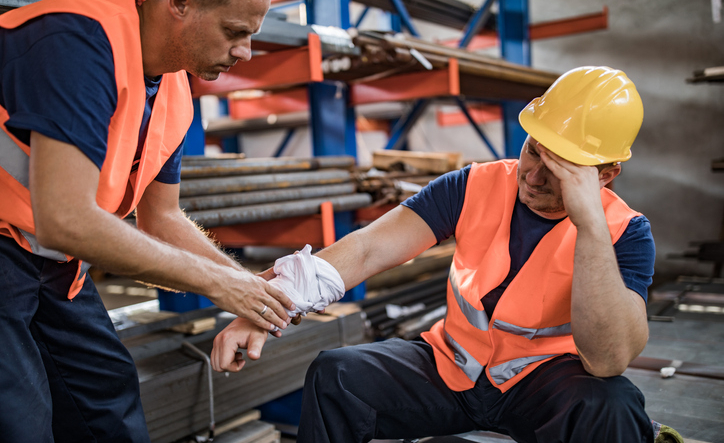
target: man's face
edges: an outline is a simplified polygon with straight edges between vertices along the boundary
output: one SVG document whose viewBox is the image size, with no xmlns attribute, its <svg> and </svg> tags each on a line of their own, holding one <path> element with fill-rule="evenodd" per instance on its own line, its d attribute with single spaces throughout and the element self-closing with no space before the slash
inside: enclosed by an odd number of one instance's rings
<svg viewBox="0 0 724 443">
<path fill-rule="evenodd" d="M 528 136 L 521 152 L 517 172 L 517 180 L 519 188 L 519 200 L 543 218 L 556 219 L 566 217 L 559 180 L 546 167 L 540 158 L 540 151 L 545 148 L 532 137 Z"/>
<path fill-rule="evenodd" d="M 228 0 L 226 4 L 218 6 L 199 7 L 199 0 L 189 0 L 189 14 L 181 29 L 179 38 L 172 47 L 178 48 L 178 60 L 188 72 L 204 80 L 216 80 L 221 72 L 226 72 L 238 61 L 248 61 L 251 57 L 251 35 L 260 31 L 264 17 L 269 8 L 270 0 Z"/>
</svg>

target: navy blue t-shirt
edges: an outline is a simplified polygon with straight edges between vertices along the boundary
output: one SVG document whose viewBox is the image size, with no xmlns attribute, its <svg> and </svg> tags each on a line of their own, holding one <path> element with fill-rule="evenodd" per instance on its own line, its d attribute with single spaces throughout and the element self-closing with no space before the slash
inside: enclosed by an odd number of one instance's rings
<svg viewBox="0 0 724 443">
<path fill-rule="evenodd" d="M 401 203 L 416 212 L 429 225 L 439 242 L 454 235 L 464 202 L 468 177 L 471 167 L 467 166 L 463 169 L 445 174 L 432 182 L 415 195 Z M 647 301 L 647 289 L 651 285 L 654 267 L 655 247 L 648 219 L 642 215 L 633 218 L 614 247 L 620 271 L 626 286 L 641 295 Z M 516 198 L 511 224 L 511 237 L 509 246 L 511 265 L 509 273 L 501 285 L 482 298 L 483 304 L 489 319 L 502 294 L 530 256 L 539 242 L 560 220 L 549 220 L 538 215 Z"/>
<path fill-rule="evenodd" d="M 89 18 L 73 14 L 49 14 L 32 20 L 17 28 L 8 30 L 0 28 L 0 103 L 10 115 L 5 127 L 27 145 L 33 130 L 48 137 L 76 146 L 100 169 L 106 157 L 109 124 L 117 103 L 117 90 L 112 49 L 104 31 L 99 23 Z M 139 137 L 139 147 L 128 147 L 137 150 L 137 160 L 146 137 L 152 105 L 161 80 L 146 78 L 146 107 Z M 157 175 L 156 180 L 169 184 L 179 183 L 183 142 Z"/>
</svg>

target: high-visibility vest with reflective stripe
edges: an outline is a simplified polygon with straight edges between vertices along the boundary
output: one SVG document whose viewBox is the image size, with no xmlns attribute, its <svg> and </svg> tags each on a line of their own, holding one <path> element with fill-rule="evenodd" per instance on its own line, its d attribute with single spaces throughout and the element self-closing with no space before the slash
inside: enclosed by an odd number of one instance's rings
<svg viewBox="0 0 724 443">
<path fill-rule="evenodd" d="M 13 29 L 38 16 L 53 13 L 71 13 L 86 16 L 100 23 L 109 40 L 113 54 L 117 92 L 117 107 L 110 123 L 106 156 L 100 174 L 96 199 L 100 208 L 124 218 L 135 209 L 145 189 L 154 179 L 162 167 L 181 143 L 193 117 L 193 110 L 187 76 L 184 71 L 163 75 L 154 103 L 144 147 L 137 167 L 133 166 L 146 99 L 138 15 L 134 1 L 128 0 L 43 0 L 0 15 L 0 28 Z M 64 257 L 56 251 L 42 250 L 34 239 L 35 228 L 29 190 L 29 162 L 30 148 L 7 131 L 5 124 L 9 117 L 6 110 L 0 106 L 0 214 L 0 235 L 13 237 L 26 250 L 51 258 Z"/>
<path fill-rule="evenodd" d="M 547 360 L 565 353 L 577 354 L 571 331 L 571 293 L 574 255 L 577 230 L 568 218 L 562 220 L 543 237 L 527 261 L 504 292 L 496 306 L 492 318 L 487 317 L 481 299 L 504 281 L 510 269 L 509 241 L 512 215 L 518 190 L 516 175 L 518 160 L 505 160 L 482 164 L 473 164 L 469 174 L 464 204 L 456 229 L 456 247 L 448 283 L 446 317 L 421 336 L 433 347 L 438 371 L 449 388 L 456 391 L 470 390 L 484 371 L 491 383 L 504 392 Z M 632 210 L 610 190 L 603 188 L 600 193 L 613 245 L 620 238 L 632 217 L 640 214 Z"/>
</svg>

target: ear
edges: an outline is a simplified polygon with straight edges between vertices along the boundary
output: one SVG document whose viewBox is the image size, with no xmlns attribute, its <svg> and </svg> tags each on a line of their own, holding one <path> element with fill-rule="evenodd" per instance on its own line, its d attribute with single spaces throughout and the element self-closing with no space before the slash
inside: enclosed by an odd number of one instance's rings
<svg viewBox="0 0 724 443">
<path fill-rule="evenodd" d="M 616 165 L 608 167 L 599 172 L 599 182 L 600 188 L 602 188 L 609 184 L 613 179 L 619 175 L 621 171 L 621 167 L 620 163 Z"/>
<path fill-rule="evenodd" d="M 169 11 L 173 17 L 181 19 L 188 15 L 189 11 L 189 0 L 166 0 L 168 7 Z"/>
</svg>

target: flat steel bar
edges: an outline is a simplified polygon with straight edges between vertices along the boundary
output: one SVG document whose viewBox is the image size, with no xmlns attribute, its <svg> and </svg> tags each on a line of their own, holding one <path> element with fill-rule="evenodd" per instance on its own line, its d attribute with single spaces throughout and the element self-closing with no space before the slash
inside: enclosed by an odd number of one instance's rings
<svg viewBox="0 0 724 443">
<path fill-rule="evenodd" d="M 351 176 L 349 171 L 333 169 L 310 172 L 298 172 L 242 176 L 236 176 L 220 178 L 203 178 L 182 180 L 180 184 L 180 196 L 184 197 L 261 190 L 298 187 L 305 186 L 344 183 L 351 181 Z"/>
<path fill-rule="evenodd" d="M 214 160 L 208 159 L 196 161 L 192 160 L 187 161 L 182 164 L 181 175 L 182 179 L 187 178 L 199 178 L 225 176 L 263 174 L 282 172 L 293 172 L 335 168 L 342 169 L 351 168 L 356 164 L 353 156 L 325 156 L 327 157 L 303 158 L 265 158 L 243 159 L 224 159 Z"/>
<path fill-rule="evenodd" d="M 253 205 L 215 210 L 192 212 L 187 213 L 189 218 L 206 228 L 279 219 L 284 218 L 316 214 L 320 213 L 320 205 L 326 201 L 332 202 L 335 212 L 349 211 L 363 207 L 371 204 L 372 199 L 369 194 L 360 193 L 356 194 L 318 198 L 260 205 Z"/>
<path fill-rule="evenodd" d="M 305 199 L 338 195 L 351 194 L 355 192 L 356 188 L 355 184 L 350 183 L 303 187 L 294 188 L 244 192 L 228 194 L 211 195 L 198 197 L 188 197 L 180 199 L 180 207 L 186 211 L 198 211 L 241 206 Z"/>
</svg>

